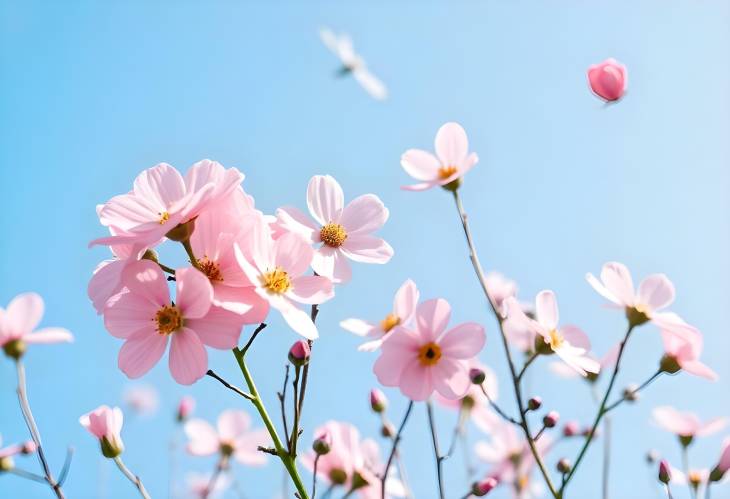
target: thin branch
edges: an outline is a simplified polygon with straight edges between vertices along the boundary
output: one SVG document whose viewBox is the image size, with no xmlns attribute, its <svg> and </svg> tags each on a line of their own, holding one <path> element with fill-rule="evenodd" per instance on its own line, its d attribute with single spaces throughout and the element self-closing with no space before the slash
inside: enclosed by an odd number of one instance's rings
<svg viewBox="0 0 730 499">
<path fill-rule="evenodd" d="M 313 475 L 312 492 L 311 499 L 315 499 L 316 497 L 317 472 L 318 468 L 318 463 L 320 458 L 320 454 L 317 454 L 314 461 L 313 468 Z"/>
<path fill-rule="evenodd" d="M 126 466 L 118 455 L 114 460 L 120 470 L 125 476 L 137 489 L 139 493 L 143 499 L 151 499 L 143 484 L 140 478 L 131 472 Z"/>
<path fill-rule="evenodd" d="M 609 480 L 610 470 L 612 426 L 610 417 L 606 416 L 603 423 L 604 435 L 603 461 L 602 466 L 602 499 L 609 499 Z"/>
<path fill-rule="evenodd" d="M 522 379 L 529 366 L 536 360 L 539 355 L 537 352 L 533 352 L 527 360 L 520 371 L 517 377 L 517 383 L 521 382 Z"/>
<path fill-rule="evenodd" d="M 68 447 L 67 452 L 65 460 L 59 476 L 58 483 L 60 487 L 64 484 L 69 472 L 74 452 L 74 447 Z"/>
<path fill-rule="evenodd" d="M 13 474 L 22 478 L 26 479 L 40 483 L 47 483 L 46 478 L 42 476 L 36 474 L 19 468 L 13 468 L 5 471 L 5 472 Z"/>
<path fill-rule="evenodd" d="M 487 391 L 482 384 L 480 387 L 483 393 L 487 399 L 490 405 L 502 418 L 511 423 L 515 425 L 520 426 L 520 422 L 519 422 L 510 416 L 505 413 L 496 403 L 490 396 Z"/>
<path fill-rule="evenodd" d="M 301 372 L 301 366 L 295 366 L 295 374 L 293 382 L 294 401 L 293 405 L 294 413 L 294 418 L 292 430 L 289 439 L 289 449 L 292 457 L 296 457 L 296 453 L 298 438 L 300 430 L 299 426 L 300 420 L 300 406 L 298 402 L 299 384 Z"/>
<path fill-rule="evenodd" d="M 231 384 L 227 381 L 221 377 L 212 370 L 208 370 L 205 374 L 219 381 L 222 385 L 248 400 L 252 401 L 254 400 L 254 396 L 250 394 Z"/>
<path fill-rule="evenodd" d="M 393 443 L 381 480 L 381 499 L 385 499 L 386 490 L 386 481 L 393 461 L 397 453 L 397 448 L 401 438 L 402 434 L 411 412 L 414 404 L 414 402 L 410 401 L 407 407 L 405 414 L 396 434 L 393 438 Z"/>
<path fill-rule="evenodd" d="M 313 347 L 313 341 L 308 339 L 308 345 L 310 349 L 310 361 L 304 365 L 302 374 L 301 385 L 301 389 L 299 395 L 298 406 L 298 410 L 301 416 L 308 380 L 308 375 L 311 362 L 311 354 Z M 310 317 L 313 323 L 315 323 L 319 312 L 318 304 L 313 304 L 311 307 Z"/>
<path fill-rule="evenodd" d="M 429 401 L 426 403 L 427 407 L 427 411 L 429 426 L 432 438 L 433 447 L 436 460 L 438 488 L 440 499 L 445 499 L 442 467 L 443 459 L 440 453 L 438 439 L 435 426 L 432 403 Z"/>
<path fill-rule="evenodd" d="M 201 499 L 207 499 L 213 491 L 220 476 L 227 464 L 227 457 L 221 456 L 217 463 L 213 473 L 212 473 L 208 483 L 205 489 L 201 495 Z"/>
<path fill-rule="evenodd" d="M 604 410 L 604 412 L 608 412 L 612 410 L 621 404 L 626 401 L 631 397 L 638 394 L 641 391 L 647 387 L 663 373 L 664 371 L 660 369 L 638 387 L 629 393 L 625 394 L 622 398 L 607 406 Z"/>
<path fill-rule="evenodd" d="M 253 343 L 257 336 L 263 329 L 267 327 L 267 324 L 262 322 L 257 327 L 252 334 L 248 341 L 245 345 L 241 351 L 244 356 Z"/>
<path fill-rule="evenodd" d="M 288 425 L 285 402 L 286 400 L 287 387 L 289 378 L 290 365 L 288 362 L 285 367 L 285 376 L 282 391 L 276 394 L 280 402 L 280 407 L 281 413 L 284 432 L 285 436 L 289 434 Z M 291 451 L 290 446 L 287 450 Z"/>
</svg>

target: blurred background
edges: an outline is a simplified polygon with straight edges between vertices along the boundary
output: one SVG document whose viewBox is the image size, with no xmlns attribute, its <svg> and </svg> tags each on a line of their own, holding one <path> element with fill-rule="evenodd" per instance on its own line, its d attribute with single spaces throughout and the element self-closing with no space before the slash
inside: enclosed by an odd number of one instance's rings
<svg viewBox="0 0 730 499">
<path fill-rule="evenodd" d="M 484 265 L 517 280 L 523 300 L 548 287 L 557 291 L 563 321 L 583 326 L 600 355 L 624 334 L 624 317 L 608 309 L 583 278 L 609 260 L 626 262 L 637 280 L 651 272 L 666 272 L 678 288 L 674 310 L 705 332 L 704 360 L 722 377 L 716 384 L 684 374 L 660 379 L 635 403 L 615 413 L 612 497 L 626 499 L 660 498 L 654 468 L 644 464 L 646 450 L 655 449 L 679 465 L 676 439 L 649 423 L 651 408 L 662 403 L 697 412 L 703 419 L 730 414 L 727 316 L 730 293 L 729 161 L 730 157 L 730 4 L 722 0 L 692 1 L 537 2 L 492 0 L 477 2 L 81 2 L 1 1 L 0 8 L 0 301 L 3 306 L 19 292 L 36 290 L 47 302 L 43 325 L 68 327 L 76 336 L 75 344 L 32 347 L 26 357 L 30 398 L 52 467 L 58 472 L 69 444 L 77 449 L 65 488 L 69 498 L 129 498 L 136 494 L 77 421 L 80 415 L 101 404 L 120 404 L 129 386 L 150 385 L 160 394 L 160 408 L 145 418 L 128 413 L 123 433 L 126 464 L 141 475 L 153 498 L 168 495 L 171 442 L 176 442 L 172 479 L 182 493 L 187 470 L 212 471 L 214 460 L 183 456 L 184 439 L 173 415 L 180 396 L 191 393 L 198 401 L 196 415 L 211 420 L 229 406 L 254 410 L 208 377 L 189 388 L 175 384 L 164 361 L 139 382 L 131 382 L 115 367 L 120 341 L 108 335 L 86 296 L 86 284 L 97 263 L 108 256 L 105 248 L 87 249 L 88 241 L 105 233 L 95 216 L 95 205 L 129 189 L 137 172 L 164 160 L 184 171 L 198 159 L 211 158 L 246 172 L 245 188 L 266 213 L 286 204 L 305 208 L 305 186 L 313 174 L 333 174 L 342 185 L 347 199 L 373 191 L 390 207 L 391 218 L 381 233 L 397 251 L 388 266 L 355 266 L 353 280 L 322 307 L 303 424 L 306 442 L 315 426 L 331 418 L 353 422 L 367 436 L 378 438 L 379 420 L 368 409 L 367 393 L 377 383 L 371 369 L 375 356 L 355 351 L 359 340 L 337 326 L 345 317 L 379 318 L 389 311 L 393 293 L 407 277 L 416 280 L 423 298 L 444 297 L 454 305 L 453 323 L 472 320 L 485 324 L 489 341 L 481 356 L 499 375 L 502 405 L 514 408 L 497 330 L 471 268 L 452 200 L 447 192 L 405 193 L 398 188 L 412 181 L 399 167 L 400 153 L 411 147 L 430 149 L 436 129 L 445 121 L 460 121 L 481 161 L 468 175 L 461 191 Z M 298 337 L 274 314 L 249 358 L 259 387 L 273 413 L 289 346 Z M 317 37 L 322 26 L 349 33 L 371 69 L 390 89 L 386 102 L 373 101 L 351 78 L 336 78 L 339 63 Z M 530 390 L 567 419 L 589 420 L 594 412 L 588 388 L 582 382 L 549 375 L 543 358 L 530 379 Z M 435 473 L 424 408 L 418 405 L 402 442 L 416 497 L 435 498 Z M 629 68 L 629 92 L 623 101 L 607 107 L 588 91 L 586 67 L 613 56 Z M 646 325 L 634 335 L 617 388 L 642 381 L 654 372 L 662 350 L 658 330 Z M 7 443 L 28 438 L 14 394 L 16 379 L 12 361 L 0 359 L 0 432 Z M 282 470 L 272 459 L 264 469 L 233 468 L 247 498 L 272 498 L 281 495 Z M 600 444 L 593 447 L 569 494 L 570 498 L 600 497 Z M 0 477 L 1 498 L 47 498 L 48 488 L 6 474 Z M 726 432 L 695 442 L 689 456 L 694 467 L 713 467 Z M 461 497 L 467 489 L 460 453 L 445 464 L 448 498 Z M 242 383 L 231 353 L 211 351 L 211 367 L 230 380 Z M 437 414 L 442 440 L 448 440 L 456 415 L 443 409 Z M 561 456 L 574 457 L 578 443 L 565 443 L 548 456 L 551 469 Z M 391 419 L 400 420 L 406 401 L 391 389 Z M 160 249 L 166 262 L 183 262 L 181 248 L 167 244 Z M 36 471 L 35 458 L 17 458 L 17 465 Z M 716 487 L 713 498 L 730 497 L 730 486 Z M 482 437 L 474 427 L 469 429 L 472 444 Z"/>
</svg>

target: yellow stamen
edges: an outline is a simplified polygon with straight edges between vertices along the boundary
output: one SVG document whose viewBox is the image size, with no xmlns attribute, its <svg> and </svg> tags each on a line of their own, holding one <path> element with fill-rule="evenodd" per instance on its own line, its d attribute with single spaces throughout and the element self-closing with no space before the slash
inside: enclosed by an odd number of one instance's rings
<svg viewBox="0 0 730 499">
<path fill-rule="evenodd" d="M 526 490 L 526 489 L 529 484 L 529 479 L 527 475 L 522 475 L 516 479 L 516 486 L 517 490 L 521 492 L 522 491 Z"/>
<path fill-rule="evenodd" d="M 347 233 L 342 225 L 331 222 L 321 228 L 320 233 L 320 238 L 325 245 L 336 248 L 342 245 L 347 238 Z"/>
<path fill-rule="evenodd" d="M 179 309 L 174 305 L 165 305 L 157 311 L 154 319 L 157 323 L 157 330 L 159 334 L 165 335 L 169 335 L 182 328 L 184 321 Z"/>
<path fill-rule="evenodd" d="M 443 180 L 449 178 L 459 170 L 456 166 L 443 166 L 438 169 L 438 173 L 439 177 Z"/>
<path fill-rule="evenodd" d="M 432 366 L 438 363 L 442 355 L 441 349 L 439 345 L 433 342 L 431 342 L 422 346 L 419 350 L 418 355 L 419 360 L 422 366 Z"/>
<path fill-rule="evenodd" d="M 205 274 L 211 281 L 216 281 L 220 282 L 224 280 L 218 263 L 209 259 L 206 255 L 204 258 L 198 259 L 198 266 L 199 270 Z"/>
<path fill-rule="evenodd" d="M 546 341 L 550 346 L 552 350 L 558 349 L 564 342 L 564 338 L 555 328 L 549 332 L 549 342 L 547 339 Z"/>
<path fill-rule="evenodd" d="M 160 213 L 159 212 L 160 218 L 158 222 L 161 225 L 163 225 L 169 220 L 170 216 L 170 215 L 167 211 Z"/>
<path fill-rule="evenodd" d="M 282 294 L 289 290 L 291 286 L 291 282 L 287 272 L 280 267 L 277 266 L 275 269 L 266 273 L 261 276 L 261 283 L 269 292 L 277 294 Z"/>
<path fill-rule="evenodd" d="M 380 322 L 380 326 L 384 333 L 387 333 L 395 327 L 400 324 L 401 320 L 396 314 L 390 313 Z"/>
</svg>

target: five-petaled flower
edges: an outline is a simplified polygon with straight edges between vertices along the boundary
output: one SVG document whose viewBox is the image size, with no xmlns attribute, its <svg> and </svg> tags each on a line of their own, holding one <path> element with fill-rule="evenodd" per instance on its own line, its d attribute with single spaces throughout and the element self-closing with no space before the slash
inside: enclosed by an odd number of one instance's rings
<svg viewBox="0 0 730 499">
<path fill-rule="evenodd" d="M 661 361 L 661 368 L 668 373 L 675 373 L 682 370 L 694 375 L 714 381 L 719 377 L 713 370 L 699 360 L 703 347 L 703 338 L 701 333 L 692 330 L 673 332 L 662 330 L 661 335 L 664 346 L 665 354 Z"/>
<path fill-rule="evenodd" d="M 15 297 L 9 304 L 6 309 L 0 308 L 0 345 L 8 356 L 17 359 L 24 354 L 27 344 L 36 344 L 64 342 L 73 342 L 73 336 L 66 329 L 54 327 L 35 330 L 43 315 L 44 305 L 42 298 L 37 293 L 24 293 Z"/>
<path fill-rule="evenodd" d="M 262 428 L 251 430 L 251 419 L 247 412 L 239 410 L 226 410 L 219 415 L 216 428 L 206 421 L 201 419 L 192 419 L 185 423 L 184 430 L 188 438 L 187 449 L 188 453 L 197 456 L 209 456 L 217 453 L 227 460 L 231 456 L 244 465 L 259 466 L 266 463 L 266 454 L 258 450 L 258 446 L 269 446 L 270 438 L 266 430 Z"/>
<path fill-rule="evenodd" d="M 723 429 L 728 424 L 728 419 L 722 417 L 714 418 L 704 422 L 700 420 L 696 414 L 689 412 L 682 412 L 670 406 L 660 406 L 655 408 L 652 413 L 653 421 L 661 428 L 678 436 L 684 445 L 689 445 L 695 437 L 701 437 L 713 434 Z"/>
</svg>

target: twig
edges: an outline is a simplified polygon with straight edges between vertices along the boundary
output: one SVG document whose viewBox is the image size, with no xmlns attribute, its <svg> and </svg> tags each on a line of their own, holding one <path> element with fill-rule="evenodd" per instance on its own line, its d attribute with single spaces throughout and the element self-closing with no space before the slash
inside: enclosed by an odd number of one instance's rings
<svg viewBox="0 0 730 499">
<path fill-rule="evenodd" d="M 313 340 L 308 340 L 308 345 L 310 349 L 310 360 L 303 368 L 301 383 L 301 389 L 299 394 L 298 409 L 300 414 L 301 414 L 307 387 L 308 377 L 309 370 L 311 362 L 311 355 L 313 344 Z M 311 307 L 310 317 L 313 323 L 315 323 L 319 312 L 318 304 L 313 304 Z"/>
<path fill-rule="evenodd" d="M 440 453 L 438 440 L 433 413 L 432 403 L 429 401 L 426 403 L 429 426 L 432 438 L 433 447 L 436 460 L 438 488 L 440 499 L 445 499 L 442 468 L 443 459 Z"/>
<path fill-rule="evenodd" d="M 206 374 L 220 382 L 222 385 L 248 400 L 253 401 L 254 397 L 250 394 L 231 384 L 222 378 L 218 375 L 212 370 L 207 370 Z"/>
<path fill-rule="evenodd" d="M 242 354 L 245 355 L 253 343 L 257 336 L 263 329 L 267 327 L 267 324 L 262 322 L 257 327 L 253 332 L 251 336 L 245 345 L 242 350 Z"/>
<path fill-rule="evenodd" d="M 604 433 L 604 440 L 602 474 L 602 499 L 609 499 L 609 479 L 610 471 L 612 426 L 610 417 L 606 416 L 603 423 Z"/>
<path fill-rule="evenodd" d="M 285 367 L 285 376 L 282 391 L 276 394 L 280 402 L 280 406 L 283 426 L 284 434 L 289 436 L 288 424 L 285 404 L 287 388 L 289 378 L 289 374 L 290 366 L 288 362 Z M 290 445 L 287 450 L 291 451 Z"/>
<path fill-rule="evenodd" d="M 225 469 L 227 461 L 227 457 L 221 456 L 216 465 L 214 472 L 213 472 L 205 489 L 201 495 L 201 499 L 207 499 L 213 491 L 219 478 L 221 473 Z"/>
<path fill-rule="evenodd" d="M 316 454 L 316 455 L 313 466 L 313 473 L 312 494 L 311 499 L 315 499 L 316 497 L 317 472 L 319 459 L 320 459 L 320 454 Z"/>
<path fill-rule="evenodd" d="M 520 382 L 521 382 L 522 379 L 529 366 L 536 360 L 539 355 L 537 352 L 533 352 L 527 360 L 520 371 L 517 377 L 518 384 Z"/>
<path fill-rule="evenodd" d="M 408 405 L 402 421 L 395 436 L 393 438 L 393 443 L 381 480 L 381 499 L 385 499 L 385 493 L 386 483 L 390 468 L 397 452 L 397 447 L 400 441 L 402 434 L 411 412 L 414 404 L 411 400 Z"/>
<path fill-rule="evenodd" d="M 132 473 L 126 466 L 118 455 L 114 460 L 120 470 L 125 476 L 137 489 L 143 499 L 151 499 L 145 488 L 140 478 Z"/>
<path fill-rule="evenodd" d="M 34 481 L 40 483 L 47 483 L 46 478 L 42 476 L 36 474 L 19 468 L 13 468 L 5 471 L 7 472 L 26 479 Z"/>
<path fill-rule="evenodd" d="M 520 422 L 519 422 L 510 416 L 505 413 L 493 400 L 490 396 L 487 391 L 482 384 L 480 387 L 483 393 L 487 399 L 491 407 L 504 419 L 509 422 L 518 426 L 520 426 Z"/>
<path fill-rule="evenodd" d="M 664 371 L 660 369 L 638 387 L 629 393 L 625 394 L 622 398 L 607 406 L 604 410 L 604 412 L 608 412 L 612 410 L 624 402 L 630 398 L 628 397 L 634 396 L 647 387 L 663 373 Z"/>
<path fill-rule="evenodd" d="M 200 266 L 199 262 L 195 256 L 189 239 L 180 242 L 182 243 L 191 264 L 195 269 L 200 270 Z"/>
<path fill-rule="evenodd" d="M 300 406 L 298 402 L 299 384 L 301 370 L 301 366 L 295 366 L 295 374 L 293 382 L 294 400 L 293 406 L 294 412 L 294 420 L 291 435 L 289 438 L 289 450 L 292 457 L 296 457 L 297 444 L 300 428 L 299 430 L 300 414 Z"/>
<path fill-rule="evenodd" d="M 74 447 L 68 447 L 66 457 L 58 479 L 59 486 L 62 486 L 64 484 L 69 472 L 74 452 Z"/>
</svg>

